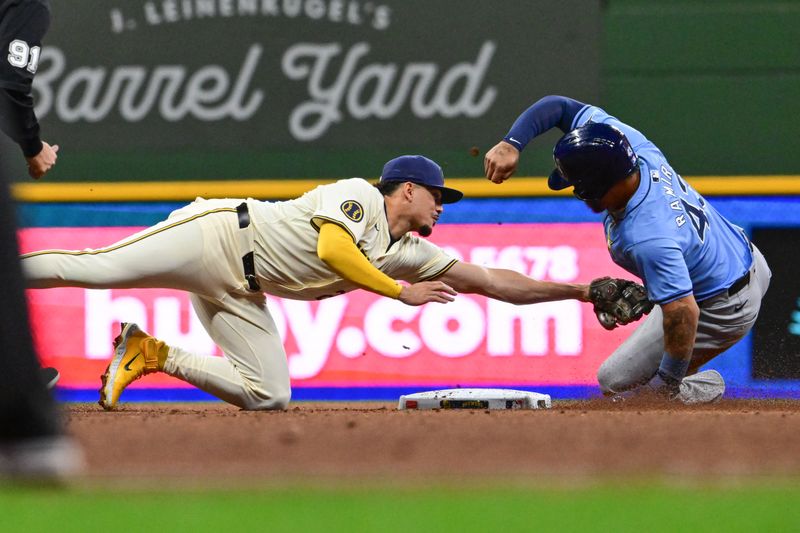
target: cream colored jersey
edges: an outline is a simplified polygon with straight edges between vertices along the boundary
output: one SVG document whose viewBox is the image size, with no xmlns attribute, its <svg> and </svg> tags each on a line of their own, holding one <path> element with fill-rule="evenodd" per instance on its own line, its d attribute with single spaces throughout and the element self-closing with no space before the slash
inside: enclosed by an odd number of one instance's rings
<svg viewBox="0 0 800 533">
<path fill-rule="evenodd" d="M 317 254 L 318 229 L 323 222 L 332 222 L 344 228 L 352 237 L 357 246 L 373 265 L 392 278 L 413 283 L 435 278 L 449 269 L 456 261 L 437 246 L 419 237 L 407 234 L 390 246 L 391 242 L 383 195 L 371 184 L 359 177 L 317 187 L 297 199 L 283 202 L 264 202 L 248 199 L 248 206 L 255 229 L 256 270 L 262 290 L 275 296 L 304 300 L 322 299 L 351 291 L 360 287 L 343 279 L 320 260 Z"/>
</svg>

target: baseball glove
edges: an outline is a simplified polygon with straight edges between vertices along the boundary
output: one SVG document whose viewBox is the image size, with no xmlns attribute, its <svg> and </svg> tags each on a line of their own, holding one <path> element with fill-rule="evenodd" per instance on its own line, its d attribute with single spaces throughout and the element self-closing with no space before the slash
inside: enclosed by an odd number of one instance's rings
<svg viewBox="0 0 800 533">
<path fill-rule="evenodd" d="M 645 288 L 641 285 L 632 281 L 618 278 L 603 277 L 593 280 L 590 285 L 589 295 L 599 322 L 606 330 L 612 330 L 620 324 L 624 325 L 638 320 L 653 309 L 654 304 L 648 300 Z"/>
</svg>

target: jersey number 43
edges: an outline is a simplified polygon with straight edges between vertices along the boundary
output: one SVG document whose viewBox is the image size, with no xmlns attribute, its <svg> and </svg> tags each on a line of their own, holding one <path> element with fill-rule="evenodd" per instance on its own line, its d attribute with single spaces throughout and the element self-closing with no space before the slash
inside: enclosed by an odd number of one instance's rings
<svg viewBox="0 0 800 533">
<path fill-rule="evenodd" d="M 691 222 L 701 242 L 704 242 L 705 233 L 708 226 L 708 219 L 702 207 L 698 207 L 689 203 L 685 199 L 681 199 L 681 202 L 688 218 Z M 682 225 L 679 219 L 678 224 Z M 685 224 L 685 218 L 683 222 Z"/>
</svg>

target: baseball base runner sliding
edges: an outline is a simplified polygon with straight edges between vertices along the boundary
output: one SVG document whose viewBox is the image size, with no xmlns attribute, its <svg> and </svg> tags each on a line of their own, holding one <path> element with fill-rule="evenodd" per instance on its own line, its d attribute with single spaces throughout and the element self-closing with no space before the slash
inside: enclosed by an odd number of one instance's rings
<svg viewBox="0 0 800 533">
<path fill-rule="evenodd" d="M 605 213 L 604 229 L 612 261 L 643 280 L 649 299 L 657 304 L 647 319 L 607 358 L 598 371 L 598 381 L 603 391 L 621 401 L 638 397 L 677 400 L 688 404 L 715 401 L 724 393 L 724 379 L 714 370 L 697 371 L 700 367 L 742 339 L 754 325 L 772 275 L 763 255 L 741 229 L 727 220 L 671 167 L 663 153 L 642 133 L 595 106 L 560 96 L 548 96 L 538 101 L 520 115 L 505 138 L 486 154 L 485 165 L 486 178 L 501 184 L 515 172 L 521 151 L 534 138 L 555 126 L 565 133 L 553 148 L 555 167 L 547 182 L 554 191 L 573 187 L 573 195 L 597 213 Z"/>
<path fill-rule="evenodd" d="M 166 220 L 105 248 L 78 251 L 46 250 L 23 255 L 22 263 L 30 288 L 75 286 L 93 289 L 126 288 L 172 288 L 190 292 L 194 310 L 212 339 L 222 350 L 225 357 L 201 356 L 157 340 L 131 323 L 125 324 L 115 342 L 115 353 L 103 377 L 99 403 L 106 409 L 115 408 L 125 387 L 146 373 L 165 372 L 246 410 L 286 409 L 291 393 L 286 355 L 275 324 L 267 308 L 265 293 L 289 299 L 316 300 L 361 288 L 412 305 L 452 302 L 458 292 L 473 293 L 520 305 L 568 299 L 594 302 L 596 313 L 607 321 L 625 323 L 640 318 L 650 307 L 629 301 L 631 295 L 645 292 L 610 289 L 590 291 L 589 285 L 540 281 L 510 270 L 489 268 L 458 261 L 433 244 L 411 233 L 429 237 L 446 204 L 461 200 L 463 193 L 446 187 L 440 166 L 426 157 L 408 155 L 388 161 L 376 186 L 358 177 L 320 186 L 299 198 L 283 202 L 264 202 L 251 199 L 201 199 L 172 213 Z M 615 288 L 629 287 L 630 282 L 616 279 Z"/>
</svg>

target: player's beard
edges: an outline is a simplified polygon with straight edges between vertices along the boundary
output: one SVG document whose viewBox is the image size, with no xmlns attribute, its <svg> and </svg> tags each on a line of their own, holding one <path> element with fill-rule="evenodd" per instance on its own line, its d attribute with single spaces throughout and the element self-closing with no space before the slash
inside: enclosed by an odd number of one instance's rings
<svg viewBox="0 0 800 533">
<path fill-rule="evenodd" d="M 584 203 L 595 213 L 599 213 L 604 212 L 605 208 L 602 203 L 602 200 L 584 200 Z"/>
<path fill-rule="evenodd" d="M 425 224 L 423 224 L 417 231 L 420 236 L 425 237 L 429 237 L 432 233 L 433 229 L 431 225 Z"/>
</svg>

